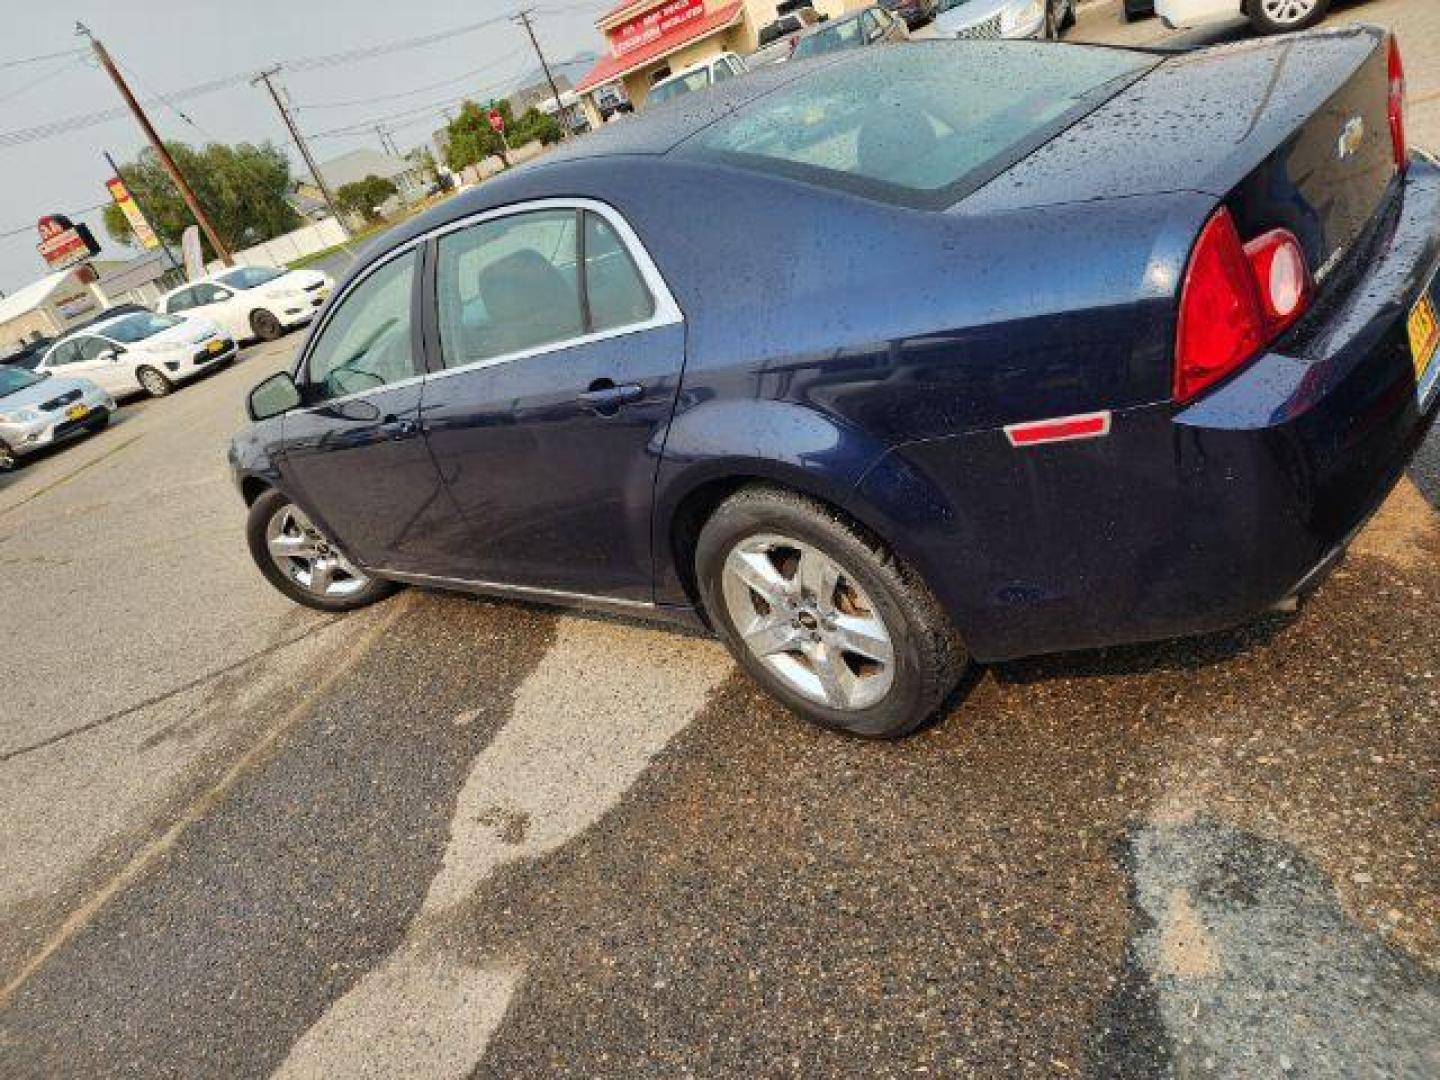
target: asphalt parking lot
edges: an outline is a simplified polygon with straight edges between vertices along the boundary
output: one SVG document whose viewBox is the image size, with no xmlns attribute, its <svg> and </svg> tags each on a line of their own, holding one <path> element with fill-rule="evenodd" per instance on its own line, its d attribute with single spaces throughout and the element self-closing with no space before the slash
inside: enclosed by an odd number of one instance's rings
<svg viewBox="0 0 1440 1080">
<path fill-rule="evenodd" d="M 1342 567 L 1302 609 L 1199 640 L 1021 662 L 978 671 L 950 715 L 914 738 L 881 746 L 841 738 L 799 723 L 753 689 L 714 641 L 627 622 L 413 590 L 359 614 L 336 618 L 292 607 L 250 567 L 223 455 L 249 386 L 291 359 L 293 335 L 162 400 L 129 406 L 106 432 L 0 477 L 0 575 L 9 648 L 0 733 L 0 1076 L 1167 1076 L 1432 1076 L 1440 1074 L 1440 753 L 1440 437 L 1432 440 Z M 1408 47 L 1414 140 L 1440 146 L 1440 11 L 1427 0 L 1381 0 L 1337 13 L 1397 25 Z M 1114 0 L 1084 7 L 1076 37 L 1148 42 L 1163 35 L 1154 21 L 1122 26 Z"/>
</svg>

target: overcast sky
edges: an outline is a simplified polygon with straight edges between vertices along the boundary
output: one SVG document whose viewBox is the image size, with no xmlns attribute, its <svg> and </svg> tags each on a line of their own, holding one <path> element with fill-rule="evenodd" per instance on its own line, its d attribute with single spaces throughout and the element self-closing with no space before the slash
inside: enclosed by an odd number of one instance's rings
<svg viewBox="0 0 1440 1080">
<path fill-rule="evenodd" d="M 0 235 L 0 255 L 0 291 L 10 293 L 46 272 L 36 250 L 35 220 L 59 211 L 88 221 L 109 258 L 135 254 L 108 241 L 96 212 L 75 214 L 106 200 L 104 149 L 123 162 L 134 157 L 145 141 L 129 115 L 41 139 L 17 133 L 122 105 L 106 75 L 86 56 L 27 63 L 16 62 L 85 45 L 73 32 L 79 19 L 109 48 L 143 101 L 290 60 L 302 62 L 281 74 L 306 136 L 386 120 L 402 150 L 422 143 L 442 122 L 440 107 L 467 96 L 503 95 L 537 65 L 524 30 L 503 20 L 525 0 L 29 0 L 0 0 Z M 286 140 L 282 122 L 265 93 L 243 80 L 231 87 L 148 109 L 163 138 L 196 143 Z M 548 58 L 555 62 L 604 48 L 592 21 L 608 0 L 528 0 L 537 9 L 536 30 Z M 352 61 L 315 66 L 312 58 L 400 42 L 429 35 L 445 35 L 435 43 Z M 320 161 L 360 146 L 380 147 L 374 131 L 315 138 L 311 146 Z M 491 27 L 455 33 L 489 18 L 502 19 Z"/>
</svg>

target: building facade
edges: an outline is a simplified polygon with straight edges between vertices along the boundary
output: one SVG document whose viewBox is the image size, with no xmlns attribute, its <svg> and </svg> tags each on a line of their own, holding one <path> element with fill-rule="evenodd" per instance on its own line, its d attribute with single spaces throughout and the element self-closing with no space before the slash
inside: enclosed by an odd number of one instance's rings
<svg viewBox="0 0 1440 1080">
<path fill-rule="evenodd" d="M 774 0 L 629 0 L 604 13 L 595 23 L 608 45 L 597 64 L 578 82 L 577 92 L 591 100 L 597 112 L 608 115 L 620 101 L 642 109 L 650 87 L 662 78 L 722 52 L 733 52 L 743 57 L 757 49 L 759 31 L 777 18 L 777 9 L 791 11 L 798 5 Z M 814 0 L 811 4 L 820 14 L 832 17 L 869 5 L 874 0 Z"/>
</svg>

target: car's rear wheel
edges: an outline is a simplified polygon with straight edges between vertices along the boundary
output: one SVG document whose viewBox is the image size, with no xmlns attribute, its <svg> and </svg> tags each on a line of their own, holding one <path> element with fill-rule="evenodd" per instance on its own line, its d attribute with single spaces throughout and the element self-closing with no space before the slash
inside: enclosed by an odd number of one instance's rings
<svg viewBox="0 0 1440 1080">
<path fill-rule="evenodd" d="M 1328 0 L 1251 0 L 1249 12 L 1251 23 L 1259 34 L 1272 34 L 1302 30 L 1319 22 L 1323 17 L 1328 6 Z"/>
<path fill-rule="evenodd" d="M 953 626 L 919 577 L 895 558 L 884 545 L 822 504 L 789 491 L 758 487 L 744 489 L 721 504 L 702 528 L 696 548 L 696 581 L 710 620 L 745 670 L 781 702 L 820 725 L 870 738 L 895 738 L 913 731 L 931 717 L 957 683 L 968 659 Z"/>
<path fill-rule="evenodd" d="M 276 340 L 282 336 L 284 329 L 278 317 L 266 309 L 259 309 L 251 314 L 250 323 L 253 333 L 259 340 L 267 342 Z"/>
<path fill-rule="evenodd" d="M 273 489 L 262 494 L 252 505 L 247 522 L 247 543 L 258 568 L 274 586 L 297 603 L 324 611 L 347 611 L 373 603 L 395 591 L 392 583 L 368 576 L 352 564 L 315 525 L 308 515 L 281 493 Z"/>
<path fill-rule="evenodd" d="M 0 472 L 7 472 L 18 468 L 20 461 L 19 456 L 11 449 L 9 445 L 0 439 Z"/>
<path fill-rule="evenodd" d="M 1064 12 L 1059 24 L 1059 29 L 1062 31 L 1069 30 L 1075 26 L 1078 18 L 1078 4 L 1079 0 L 1067 0 Z"/>
<path fill-rule="evenodd" d="M 163 397 L 171 393 L 173 386 L 169 379 L 156 369 L 146 366 L 138 369 L 136 373 L 137 380 L 146 393 L 155 398 Z"/>
</svg>

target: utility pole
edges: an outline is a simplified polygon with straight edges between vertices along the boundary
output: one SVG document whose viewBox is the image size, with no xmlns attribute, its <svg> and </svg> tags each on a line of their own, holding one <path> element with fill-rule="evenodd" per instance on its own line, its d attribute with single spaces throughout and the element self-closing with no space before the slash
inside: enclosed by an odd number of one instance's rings
<svg viewBox="0 0 1440 1080">
<path fill-rule="evenodd" d="M 155 237 L 174 271 L 182 271 L 182 266 L 169 246 L 158 231 L 154 230 L 152 221 L 152 230 L 155 234 Z M 112 175 L 123 182 L 119 167 L 108 151 L 103 151 L 103 155 L 111 170 Z M 131 199 L 142 214 L 150 221 L 149 217 L 135 192 L 131 191 L 129 193 Z"/>
<path fill-rule="evenodd" d="M 97 59 L 109 76 L 137 121 L 164 169 L 180 193 L 191 213 L 211 244 L 213 250 L 225 265 L 234 265 L 228 248 L 219 237 L 189 184 L 161 140 L 147 116 L 116 67 L 102 43 L 82 23 L 76 22 L 76 34 L 87 38 Z"/>
<path fill-rule="evenodd" d="M 516 14 L 512 20 L 523 26 L 529 37 L 551 90 L 557 111 L 556 117 L 562 129 L 562 138 L 568 138 L 571 134 L 569 122 L 561 101 L 561 96 L 533 28 L 531 21 L 534 9 L 524 9 Z"/>
<path fill-rule="evenodd" d="M 332 194 L 309 149 L 281 98 L 272 80 L 281 70 L 277 65 L 257 74 L 251 81 L 251 86 L 263 83 L 291 135 L 292 139 L 302 156 L 331 214 L 340 225 L 348 239 L 351 235 L 349 227 L 337 208 Z"/>
</svg>

